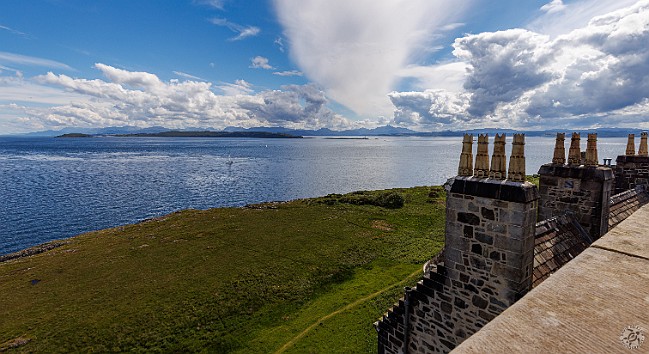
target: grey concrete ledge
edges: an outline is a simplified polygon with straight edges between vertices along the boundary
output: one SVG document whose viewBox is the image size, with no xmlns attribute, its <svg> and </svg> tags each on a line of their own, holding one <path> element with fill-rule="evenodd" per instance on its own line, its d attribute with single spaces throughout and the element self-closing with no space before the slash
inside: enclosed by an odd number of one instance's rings
<svg viewBox="0 0 649 354">
<path fill-rule="evenodd" d="M 546 280 L 456 348 L 452 353 L 569 353 L 649 353 L 649 205 L 643 207 Z M 636 349 L 629 349 L 620 338 L 628 326 L 642 328 L 646 340 Z"/>
</svg>

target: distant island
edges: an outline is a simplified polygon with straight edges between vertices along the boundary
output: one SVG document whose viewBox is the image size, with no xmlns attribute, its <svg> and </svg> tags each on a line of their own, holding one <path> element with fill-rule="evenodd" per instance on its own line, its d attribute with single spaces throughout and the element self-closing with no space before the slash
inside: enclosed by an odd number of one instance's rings
<svg viewBox="0 0 649 354">
<path fill-rule="evenodd" d="M 92 137 L 94 136 L 90 134 L 78 133 L 69 133 L 61 135 L 55 137 L 58 138 L 85 138 Z"/>
<path fill-rule="evenodd" d="M 57 136 L 59 138 L 74 138 L 99 136 L 122 137 L 204 137 L 227 138 L 303 138 L 303 136 L 283 133 L 256 131 L 236 131 L 232 132 L 220 131 L 162 131 L 164 132 L 146 133 L 111 134 L 104 134 L 94 135 L 79 133 L 70 133 Z"/>
<path fill-rule="evenodd" d="M 527 137 L 536 136 L 554 137 L 557 132 L 579 132 L 584 136 L 588 133 L 597 133 L 599 137 L 625 137 L 631 133 L 639 133 L 640 129 L 632 128 L 616 128 L 566 129 L 528 130 L 519 130 L 499 128 L 485 128 L 454 131 L 450 130 L 423 132 L 387 125 L 371 129 L 363 128 L 344 130 L 333 130 L 326 128 L 321 128 L 316 130 L 302 129 L 293 129 L 281 127 L 255 127 L 251 128 L 227 127 L 222 130 L 208 127 L 193 127 L 180 130 L 173 130 L 158 126 L 143 128 L 130 126 L 94 128 L 71 127 L 56 131 L 52 130 L 20 134 L 25 136 L 56 137 L 79 137 L 116 136 L 141 136 L 150 137 L 154 136 L 171 137 L 239 137 L 268 138 L 296 138 L 317 136 L 322 137 L 367 137 L 390 136 L 408 137 L 412 136 L 423 137 L 460 137 L 467 133 L 476 135 L 485 134 L 505 133 L 509 136 L 515 133 L 525 133 Z M 266 135 L 261 133 L 271 133 Z"/>
</svg>

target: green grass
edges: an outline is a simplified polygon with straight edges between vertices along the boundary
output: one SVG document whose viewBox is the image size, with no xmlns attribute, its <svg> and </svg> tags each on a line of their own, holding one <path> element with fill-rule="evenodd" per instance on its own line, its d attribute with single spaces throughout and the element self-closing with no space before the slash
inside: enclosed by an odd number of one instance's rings
<svg viewBox="0 0 649 354">
<path fill-rule="evenodd" d="M 0 349 L 31 352 L 110 351 L 170 352 L 202 351 L 223 353 L 304 352 L 324 353 L 376 352 L 376 335 L 372 324 L 401 296 L 404 285 L 412 285 L 419 277 L 422 264 L 442 248 L 444 229 L 444 194 L 440 186 L 390 190 L 401 194 L 405 200 L 403 208 L 389 209 L 369 204 L 350 204 L 349 199 L 379 200 L 380 191 L 258 205 L 253 208 L 230 208 L 182 211 L 157 220 L 84 234 L 69 240 L 67 244 L 41 254 L 0 263 Z"/>
</svg>

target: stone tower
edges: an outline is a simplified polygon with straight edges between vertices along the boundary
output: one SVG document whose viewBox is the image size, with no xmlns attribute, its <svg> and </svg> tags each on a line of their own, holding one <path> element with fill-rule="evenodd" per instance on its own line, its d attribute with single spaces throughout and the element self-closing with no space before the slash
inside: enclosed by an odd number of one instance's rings
<svg viewBox="0 0 649 354">
<path fill-rule="evenodd" d="M 539 191 L 540 196 L 539 205 L 539 221 L 566 214 L 573 214 L 582 226 L 589 234 L 592 240 L 595 240 L 608 231 L 609 200 L 613 184 L 613 172 L 609 167 L 598 166 L 597 159 L 596 134 L 589 134 L 584 165 L 580 165 L 580 158 L 579 133 L 573 133 L 567 165 L 555 163 L 554 157 L 553 163 L 542 165 L 538 172 L 540 176 Z"/>
<path fill-rule="evenodd" d="M 566 160 L 565 155 L 565 133 L 557 133 L 554 151 L 552 163 L 554 164 L 558 164 L 562 165 L 565 164 Z"/>
<path fill-rule="evenodd" d="M 487 178 L 489 175 L 489 169 L 488 142 L 488 134 L 479 134 L 478 139 L 478 144 L 475 163 L 474 176 L 480 178 Z"/>
<path fill-rule="evenodd" d="M 491 161 L 491 167 L 489 173 L 489 178 L 498 179 L 502 180 L 506 178 L 506 162 L 505 143 L 506 145 L 505 136 L 504 132 L 502 135 L 496 134 L 495 138 L 494 143 L 493 153 Z"/>
<path fill-rule="evenodd" d="M 463 141 L 462 151 L 460 157 L 460 161 L 458 171 L 458 176 L 471 176 L 473 173 L 473 155 L 472 151 L 473 139 L 473 134 L 464 134 Z"/>
</svg>

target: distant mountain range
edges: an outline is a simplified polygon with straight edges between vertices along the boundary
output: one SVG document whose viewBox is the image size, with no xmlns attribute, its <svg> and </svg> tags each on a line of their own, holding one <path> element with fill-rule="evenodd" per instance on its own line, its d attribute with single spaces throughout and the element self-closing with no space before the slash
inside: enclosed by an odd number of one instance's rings
<svg viewBox="0 0 649 354">
<path fill-rule="evenodd" d="M 569 133 L 573 131 L 569 129 L 564 130 L 554 129 L 539 131 L 520 131 L 509 129 L 485 128 L 460 131 L 418 132 L 408 129 L 388 125 L 371 129 L 364 128 L 340 131 L 323 128 L 316 130 L 299 130 L 280 127 L 260 127 L 250 128 L 228 127 L 223 130 L 193 127 L 180 130 L 161 127 L 140 128 L 131 126 L 99 128 L 67 128 L 56 131 L 52 130 L 22 134 L 24 136 L 59 136 L 65 134 L 76 133 L 94 135 L 153 134 L 163 133 L 173 131 L 181 131 L 246 132 L 262 132 L 300 136 L 461 136 L 466 133 L 477 135 L 486 133 L 492 136 L 497 133 L 505 133 L 509 135 L 516 133 L 524 133 L 528 136 L 554 136 L 557 131 L 565 131 L 569 140 Z M 598 129 L 575 130 L 583 134 L 590 133 L 597 133 L 599 137 L 625 137 L 631 133 L 638 133 L 639 129 L 621 128 L 596 128 Z"/>
</svg>

